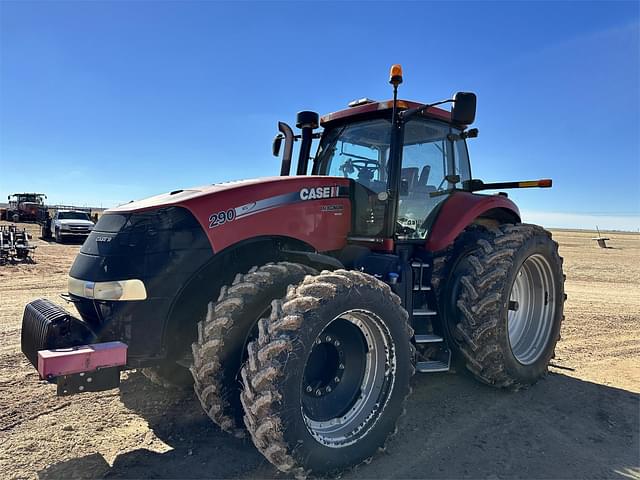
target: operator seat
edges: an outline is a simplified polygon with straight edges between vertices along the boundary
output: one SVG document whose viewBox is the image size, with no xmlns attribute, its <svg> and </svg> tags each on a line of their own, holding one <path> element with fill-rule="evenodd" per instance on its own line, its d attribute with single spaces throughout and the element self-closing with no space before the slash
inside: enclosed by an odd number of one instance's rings
<svg viewBox="0 0 640 480">
<path fill-rule="evenodd" d="M 426 187 L 429 179 L 431 167 L 430 165 L 425 165 L 422 170 L 419 177 L 417 184 L 417 186 L 422 187 Z"/>
<path fill-rule="evenodd" d="M 425 165 L 422 170 L 415 186 L 413 194 L 422 199 L 424 199 L 426 195 L 428 199 L 429 198 L 427 194 L 436 190 L 436 186 L 427 184 L 429 180 L 431 167 L 430 165 Z"/>
<path fill-rule="evenodd" d="M 401 169 L 401 179 L 407 182 L 408 186 L 408 190 L 410 193 L 413 191 L 417 181 L 419 168 L 417 167 L 409 167 Z"/>
</svg>

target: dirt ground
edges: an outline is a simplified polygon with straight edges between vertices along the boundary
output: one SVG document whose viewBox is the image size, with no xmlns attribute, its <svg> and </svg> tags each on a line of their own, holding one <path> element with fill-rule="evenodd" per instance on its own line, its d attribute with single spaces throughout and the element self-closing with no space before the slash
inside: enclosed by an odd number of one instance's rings
<svg viewBox="0 0 640 480">
<path fill-rule="evenodd" d="M 551 375 L 528 390 L 510 394 L 481 385 L 465 374 L 415 375 L 412 394 L 398 433 L 385 452 L 371 462 L 343 475 L 349 478 L 640 478 L 640 341 L 640 234 L 609 234 L 611 249 L 598 249 L 589 232 L 559 231 L 553 232 L 565 261 L 567 301 L 566 316 Z M 210 423 L 191 394 L 171 394 L 150 384 L 138 371 L 124 374 L 120 390 L 56 398 L 55 387 L 39 380 L 35 371 L 20 352 L 20 322 L 25 303 L 41 295 L 65 305 L 59 294 L 66 292 L 66 277 L 79 245 L 59 245 L 36 239 L 35 264 L 0 266 L 0 478 L 282 478 L 248 442 L 226 436 Z"/>
</svg>

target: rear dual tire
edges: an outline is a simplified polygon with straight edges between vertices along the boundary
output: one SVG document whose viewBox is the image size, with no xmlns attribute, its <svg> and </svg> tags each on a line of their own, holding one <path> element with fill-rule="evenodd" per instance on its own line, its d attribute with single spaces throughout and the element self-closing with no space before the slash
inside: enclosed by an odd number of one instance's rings
<svg viewBox="0 0 640 480">
<path fill-rule="evenodd" d="M 473 245 L 459 258 L 451 274 L 447 296 L 450 302 L 448 306 L 449 329 L 459 352 L 473 375 L 484 383 L 503 388 L 518 389 L 533 384 L 545 375 L 559 339 L 565 298 L 562 259 L 559 255 L 557 243 L 553 241 L 549 232 L 536 225 L 518 224 L 506 224 L 490 229 L 476 230 Z"/>
</svg>

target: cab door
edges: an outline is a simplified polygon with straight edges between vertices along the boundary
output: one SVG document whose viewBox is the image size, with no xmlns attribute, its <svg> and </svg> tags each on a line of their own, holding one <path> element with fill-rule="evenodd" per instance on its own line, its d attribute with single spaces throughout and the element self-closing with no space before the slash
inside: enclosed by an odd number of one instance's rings
<svg viewBox="0 0 640 480">
<path fill-rule="evenodd" d="M 441 202 L 445 201 L 451 188 L 461 188 L 461 182 L 470 177 L 464 140 L 452 141 L 452 134 L 460 132 L 445 123 L 422 118 L 417 118 L 405 123 L 401 173 L 401 184 L 398 208 L 397 231 L 398 239 L 423 239 L 427 236 L 433 213 Z M 452 183 L 452 175 L 460 175 L 460 182 Z"/>
</svg>

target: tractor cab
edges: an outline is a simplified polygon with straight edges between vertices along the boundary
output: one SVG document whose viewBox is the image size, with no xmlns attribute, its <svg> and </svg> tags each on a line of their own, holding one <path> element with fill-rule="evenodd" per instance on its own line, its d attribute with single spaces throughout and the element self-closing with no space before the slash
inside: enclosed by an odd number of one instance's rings
<svg viewBox="0 0 640 480">
<path fill-rule="evenodd" d="M 476 98 L 473 93 L 459 93 L 452 99 L 430 105 L 396 99 L 397 86 L 401 81 L 401 72 L 396 70 L 391 76 L 394 92 L 394 100 L 378 102 L 364 98 L 351 103 L 347 109 L 328 114 L 320 118 L 314 112 L 299 112 L 297 126 L 303 130 L 301 136 L 294 136 L 287 125 L 279 123 L 281 133 L 274 142 L 274 154 L 278 154 L 282 139 L 286 140 L 282 174 L 289 175 L 291 142 L 301 138 L 297 173 L 347 178 L 352 179 L 352 223 L 351 236 L 376 239 L 417 240 L 424 241 L 435 218 L 439 206 L 453 191 L 462 189 L 472 179 L 465 138 L 477 135 L 477 130 L 466 131 L 467 126 L 474 121 Z M 310 158 L 311 138 L 319 139 L 317 153 Z M 454 103 L 451 112 L 435 107 L 448 102 Z M 319 126 L 324 127 L 321 134 L 312 131 Z M 312 159 L 311 172 L 308 164 Z"/>
<path fill-rule="evenodd" d="M 437 206 L 453 188 L 462 188 L 462 182 L 471 178 L 469 161 L 465 141 L 460 135 L 464 127 L 452 125 L 448 120 L 449 113 L 442 110 L 415 116 L 402 125 L 397 134 L 399 147 L 392 157 L 392 102 L 376 102 L 365 105 L 364 111 L 351 116 L 349 111 L 340 119 L 340 112 L 323 117 L 324 130 L 314 161 L 314 171 L 318 174 L 353 179 L 354 199 L 354 216 L 353 235 L 383 237 L 387 231 L 399 239 L 425 239 Z M 413 102 L 399 101 L 399 107 L 405 110 L 422 106 Z"/>
</svg>

